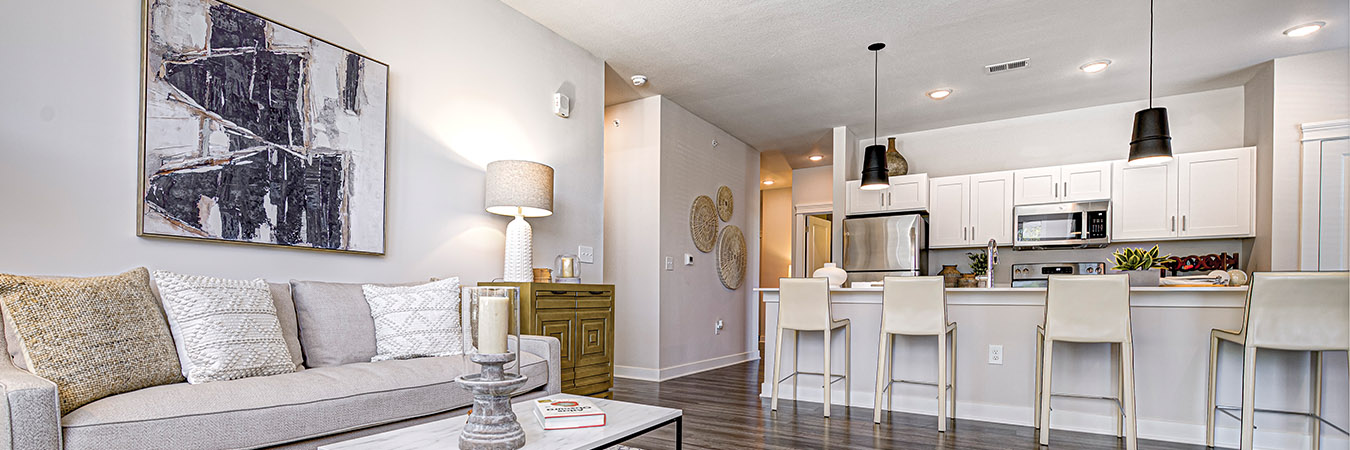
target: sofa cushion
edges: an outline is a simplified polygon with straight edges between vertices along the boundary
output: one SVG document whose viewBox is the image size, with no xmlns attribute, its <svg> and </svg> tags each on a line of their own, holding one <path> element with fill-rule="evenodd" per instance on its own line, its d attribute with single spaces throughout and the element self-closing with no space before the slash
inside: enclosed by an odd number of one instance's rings
<svg viewBox="0 0 1350 450">
<path fill-rule="evenodd" d="M 359 283 L 340 283 L 292 280 L 290 283 L 297 316 L 299 339 L 302 345 L 306 367 L 315 368 L 370 361 L 377 354 L 375 331 L 370 309 Z"/>
<path fill-rule="evenodd" d="M 57 384 L 62 414 L 104 397 L 152 386 L 182 381 L 178 359 L 166 320 L 151 291 L 148 270 L 140 268 L 119 275 L 87 278 L 44 279 L 0 274 L 0 300 L 9 314 L 32 373 Z"/>
<path fill-rule="evenodd" d="M 177 384 L 148 388 L 98 400 L 66 415 L 62 420 L 65 449 L 211 449 L 264 447 L 438 413 L 471 405 L 473 397 L 453 380 L 460 374 L 478 369 L 465 355 L 362 363 L 304 370 L 300 372 L 195 385 Z M 547 382 L 548 368 L 545 358 L 522 352 L 525 364 L 523 373 L 530 378 L 521 391 L 534 390 Z"/>
<path fill-rule="evenodd" d="M 261 279 L 239 280 L 156 271 L 155 275 L 184 374 L 192 384 L 295 372 L 295 367 L 285 341 L 275 309 L 274 301 L 267 283 Z"/>
</svg>

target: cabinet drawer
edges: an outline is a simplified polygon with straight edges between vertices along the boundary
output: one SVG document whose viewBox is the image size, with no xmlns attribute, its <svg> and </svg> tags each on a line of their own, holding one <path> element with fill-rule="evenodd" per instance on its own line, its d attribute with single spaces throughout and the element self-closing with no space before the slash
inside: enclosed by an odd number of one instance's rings
<svg viewBox="0 0 1350 450">
<path fill-rule="evenodd" d="M 569 293 L 558 295 L 545 291 L 536 294 L 535 303 L 535 309 L 574 309 L 576 306 L 577 298 Z"/>
<path fill-rule="evenodd" d="M 609 388 L 611 384 L 611 379 L 608 373 L 602 374 L 584 378 L 578 377 L 573 380 L 574 386 L 586 386 L 605 385 L 605 389 Z"/>
<path fill-rule="evenodd" d="M 613 298 L 611 294 L 607 292 L 602 292 L 596 291 L 600 293 L 591 293 L 587 292 L 579 293 L 576 299 L 576 307 L 580 309 L 589 308 L 611 308 L 613 305 Z"/>
<path fill-rule="evenodd" d="M 602 393 L 612 388 L 612 380 L 605 380 L 605 381 L 592 384 L 576 384 L 569 390 L 564 392 L 571 394 L 578 395 L 589 395 Z"/>
<path fill-rule="evenodd" d="M 584 366 L 577 367 L 573 369 L 575 379 L 580 379 L 598 376 L 609 376 L 611 372 L 609 364 L 598 364 L 594 365 Z"/>
</svg>

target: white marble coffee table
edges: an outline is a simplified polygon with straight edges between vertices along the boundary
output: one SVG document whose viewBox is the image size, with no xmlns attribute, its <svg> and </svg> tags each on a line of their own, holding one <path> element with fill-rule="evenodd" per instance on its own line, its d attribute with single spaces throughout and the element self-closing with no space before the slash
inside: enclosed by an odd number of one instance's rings
<svg viewBox="0 0 1350 450">
<path fill-rule="evenodd" d="M 513 409 L 526 434 L 526 444 L 522 450 L 551 449 L 584 450 L 608 448 L 642 434 L 673 423 L 676 428 L 676 450 L 682 449 L 682 410 L 602 399 L 589 398 L 606 413 L 607 424 L 603 427 L 544 431 L 533 412 L 533 402 L 528 400 L 513 404 Z M 457 417 L 423 424 L 319 447 L 319 450 L 406 450 L 457 449 L 459 434 L 467 419 L 467 414 Z M 575 395 L 558 394 L 548 398 L 581 398 Z"/>
</svg>

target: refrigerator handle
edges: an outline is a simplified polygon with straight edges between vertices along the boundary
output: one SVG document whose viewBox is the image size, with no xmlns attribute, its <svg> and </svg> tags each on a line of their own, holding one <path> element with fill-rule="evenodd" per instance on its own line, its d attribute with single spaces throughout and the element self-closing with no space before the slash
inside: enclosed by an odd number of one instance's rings
<svg viewBox="0 0 1350 450">
<path fill-rule="evenodd" d="M 910 240 L 911 246 L 910 248 L 913 260 L 913 266 L 912 266 L 916 276 L 921 275 L 919 250 L 917 245 L 918 243 L 918 226 L 910 228 Z"/>
</svg>

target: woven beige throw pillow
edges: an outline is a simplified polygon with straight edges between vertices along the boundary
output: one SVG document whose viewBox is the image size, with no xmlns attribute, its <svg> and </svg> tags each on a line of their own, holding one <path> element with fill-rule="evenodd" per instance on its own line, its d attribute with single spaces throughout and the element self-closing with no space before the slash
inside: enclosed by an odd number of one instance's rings
<svg viewBox="0 0 1350 450">
<path fill-rule="evenodd" d="M 21 340 L 32 373 L 58 385 L 62 415 L 101 398 L 153 386 L 184 381 L 166 320 L 150 288 L 149 272 L 142 267 L 119 275 L 98 277 L 45 279 L 0 274 L 0 299 L 13 322 L 16 337 Z"/>
</svg>

